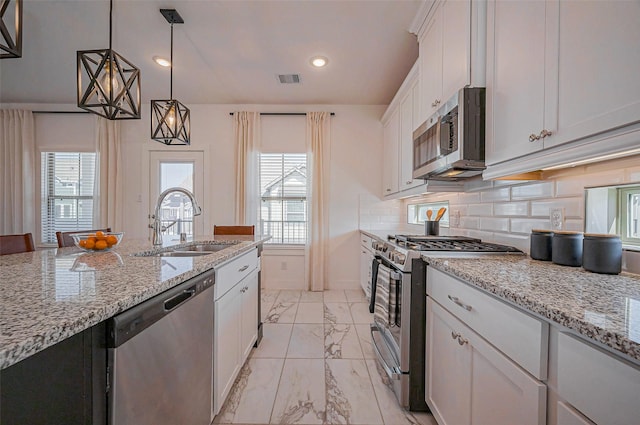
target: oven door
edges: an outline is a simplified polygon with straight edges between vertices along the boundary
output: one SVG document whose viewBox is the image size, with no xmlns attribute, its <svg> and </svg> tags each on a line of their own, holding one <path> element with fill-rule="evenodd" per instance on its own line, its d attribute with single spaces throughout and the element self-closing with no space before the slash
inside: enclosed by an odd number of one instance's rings
<svg viewBox="0 0 640 425">
<path fill-rule="evenodd" d="M 403 358 L 407 357 L 407 353 L 402 353 L 401 347 L 408 348 L 402 331 L 403 283 L 405 275 L 386 265 L 384 259 L 378 267 L 377 278 L 372 289 L 372 304 L 375 322 L 370 325 L 372 345 L 378 361 L 379 369 L 385 383 L 392 388 L 400 404 L 404 407 L 408 407 L 409 378 L 408 371 L 408 361 L 403 362 Z"/>
</svg>

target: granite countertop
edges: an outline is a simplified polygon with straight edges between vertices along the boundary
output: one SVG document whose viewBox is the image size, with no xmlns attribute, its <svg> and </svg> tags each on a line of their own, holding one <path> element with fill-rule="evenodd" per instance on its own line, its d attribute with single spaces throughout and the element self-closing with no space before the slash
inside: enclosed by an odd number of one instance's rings
<svg viewBox="0 0 640 425">
<path fill-rule="evenodd" d="M 423 259 L 437 269 L 444 271 L 522 308 L 572 330 L 584 337 L 602 344 L 628 357 L 636 362 L 640 361 L 640 275 L 624 273 L 617 275 L 596 274 L 577 268 L 557 265 L 550 262 L 537 261 L 522 255 L 485 256 L 472 258 L 442 258 L 423 254 Z"/>
<path fill-rule="evenodd" d="M 0 256 L 0 370 L 8 367 L 48 347 L 107 319 L 186 280 L 214 267 L 266 241 L 270 237 L 250 236 L 208 236 L 195 241 L 230 244 L 229 248 L 198 257 L 134 257 L 129 254 L 155 250 L 149 242 L 145 240 L 124 240 L 109 252 L 85 253 L 74 247 L 58 249 L 54 248 L 27 253 Z M 170 246 L 179 244 L 169 241 L 160 250 L 168 250 Z"/>
</svg>

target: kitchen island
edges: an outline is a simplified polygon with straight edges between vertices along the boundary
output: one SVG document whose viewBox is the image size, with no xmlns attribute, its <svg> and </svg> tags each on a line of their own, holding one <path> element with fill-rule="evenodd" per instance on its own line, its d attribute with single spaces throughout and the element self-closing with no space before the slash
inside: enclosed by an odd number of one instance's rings
<svg viewBox="0 0 640 425">
<path fill-rule="evenodd" d="M 77 334 L 186 280 L 213 268 L 261 244 L 268 239 L 258 236 L 208 236 L 195 239 L 201 242 L 229 244 L 228 248 L 206 255 L 195 257 L 140 257 L 131 255 L 155 250 L 149 242 L 145 240 L 125 240 L 109 252 L 85 253 L 74 247 L 42 250 L 0 257 L 0 294 L 0 369 L 6 368 L 73 335 Z M 166 250 L 180 246 L 174 241 L 168 241 L 158 250 Z"/>
</svg>

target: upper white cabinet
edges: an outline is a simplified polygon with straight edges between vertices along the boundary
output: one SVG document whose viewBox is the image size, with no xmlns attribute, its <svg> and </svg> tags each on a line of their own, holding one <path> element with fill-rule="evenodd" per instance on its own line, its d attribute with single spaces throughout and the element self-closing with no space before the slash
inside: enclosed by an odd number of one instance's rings
<svg viewBox="0 0 640 425">
<path fill-rule="evenodd" d="M 640 50 L 634 47 L 640 36 L 640 3 L 627 1 L 597 1 L 583 2 L 563 1 L 515 2 L 502 0 L 488 2 L 487 27 L 487 142 L 486 159 L 489 166 L 484 174 L 485 178 L 499 177 L 630 150 L 637 147 L 637 136 L 631 133 L 639 129 L 640 113 Z"/>
<path fill-rule="evenodd" d="M 418 65 L 416 64 L 409 73 L 382 118 L 383 126 L 383 158 L 382 162 L 383 172 L 383 196 L 388 197 L 402 196 L 410 189 L 418 190 L 415 194 L 420 193 L 420 187 L 426 188 L 424 181 L 420 179 L 414 180 L 412 176 L 413 168 L 413 131 L 420 125 L 418 108 L 420 109 L 418 89 Z"/>
<path fill-rule="evenodd" d="M 455 0 L 435 1 L 428 14 L 421 23 L 413 22 L 418 27 L 417 32 L 419 47 L 421 114 L 420 122 L 423 122 L 448 99 L 465 86 L 485 86 L 485 42 L 486 36 L 485 1 Z M 419 22 L 421 18 L 419 16 L 415 19 Z"/>
<path fill-rule="evenodd" d="M 383 196 L 394 194 L 399 191 L 399 165 L 400 121 L 399 111 L 395 109 L 392 113 L 388 121 L 383 124 L 383 153 L 382 166 L 383 188 Z"/>
</svg>

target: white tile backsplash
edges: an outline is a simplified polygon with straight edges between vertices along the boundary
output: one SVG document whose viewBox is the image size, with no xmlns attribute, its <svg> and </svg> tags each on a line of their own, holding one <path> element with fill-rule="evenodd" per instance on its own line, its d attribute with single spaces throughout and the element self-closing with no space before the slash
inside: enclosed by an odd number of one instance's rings
<svg viewBox="0 0 640 425">
<path fill-rule="evenodd" d="M 545 181 L 543 182 L 539 182 L 526 184 L 512 187 L 511 190 L 511 200 L 521 200 L 541 198 L 548 198 L 553 197 L 554 185 L 554 181 Z"/>
<path fill-rule="evenodd" d="M 494 216 L 527 216 L 529 212 L 529 201 L 522 201 L 516 202 L 494 203 Z"/>
<path fill-rule="evenodd" d="M 472 204 L 468 205 L 468 209 L 467 213 L 471 216 L 493 216 L 493 204 L 489 203 L 487 204 Z"/>
<path fill-rule="evenodd" d="M 480 199 L 483 203 L 487 202 L 506 201 L 510 200 L 510 187 L 502 187 L 504 188 L 493 189 L 485 191 L 480 192 Z"/>
<path fill-rule="evenodd" d="M 531 201 L 531 216 L 538 217 L 549 217 L 551 208 L 563 208 L 564 210 L 565 217 L 582 217 L 584 213 L 584 202 L 582 197 L 578 198 L 559 198 L 552 200 L 541 200 Z"/>
<path fill-rule="evenodd" d="M 485 230 L 497 231 L 504 232 L 509 232 L 509 219 L 507 218 L 485 217 L 481 217 L 480 220 L 480 229 Z"/>
<path fill-rule="evenodd" d="M 521 218 L 523 219 L 516 218 L 511 219 L 510 228 L 512 233 L 517 233 L 530 234 L 532 229 L 551 229 L 551 224 L 549 219 L 541 219 Z"/>
</svg>

